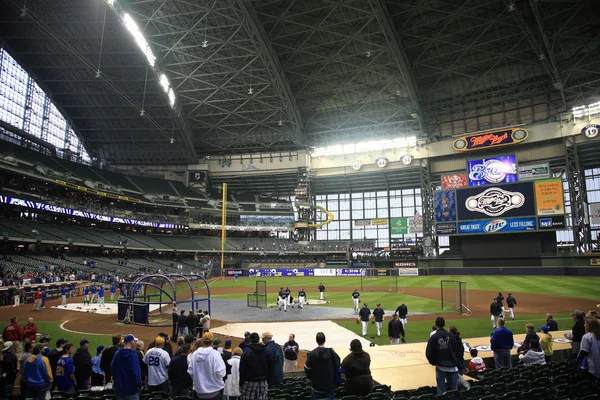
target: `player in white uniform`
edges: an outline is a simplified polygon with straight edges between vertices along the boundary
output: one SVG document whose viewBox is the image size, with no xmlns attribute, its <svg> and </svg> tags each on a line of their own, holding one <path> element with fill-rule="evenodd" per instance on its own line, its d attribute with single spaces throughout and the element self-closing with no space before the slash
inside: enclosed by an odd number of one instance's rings
<svg viewBox="0 0 600 400">
<path fill-rule="evenodd" d="M 299 308 L 302 309 L 303 309 L 306 298 L 306 294 L 303 288 L 299 291 L 298 296 L 298 300 Z"/>
<path fill-rule="evenodd" d="M 286 313 L 287 311 L 287 302 L 286 293 L 282 286 L 279 291 L 278 298 L 278 305 L 279 311 L 281 311 L 282 307 Z"/>
<path fill-rule="evenodd" d="M 165 344 L 165 339 L 158 335 L 155 340 L 156 347 L 149 349 L 144 356 L 143 361 L 148 367 L 148 380 L 149 392 L 162 391 L 168 393 L 169 389 L 168 374 L 168 369 L 171 359 L 168 353 L 163 349 Z"/>
<path fill-rule="evenodd" d="M 360 295 L 356 288 L 352 294 L 354 312 L 358 312 L 359 311 L 359 307 Z"/>
</svg>

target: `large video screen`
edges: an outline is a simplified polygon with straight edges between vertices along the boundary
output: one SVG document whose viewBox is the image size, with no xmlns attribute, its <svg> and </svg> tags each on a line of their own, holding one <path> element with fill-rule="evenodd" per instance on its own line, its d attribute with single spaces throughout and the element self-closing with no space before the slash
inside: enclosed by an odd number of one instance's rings
<svg viewBox="0 0 600 400">
<path fill-rule="evenodd" d="M 476 186 L 517 182 L 518 178 L 517 164 L 515 154 L 499 156 L 484 158 L 467 160 L 467 171 L 469 186 Z"/>
<path fill-rule="evenodd" d="M 515 217 L 536 215 L 535 206 L 533 182 L 525 182 L 521 183 L 476 187 L 456 190 L 457 220 L 471 220 L 502 217 Z"/>
</svg>

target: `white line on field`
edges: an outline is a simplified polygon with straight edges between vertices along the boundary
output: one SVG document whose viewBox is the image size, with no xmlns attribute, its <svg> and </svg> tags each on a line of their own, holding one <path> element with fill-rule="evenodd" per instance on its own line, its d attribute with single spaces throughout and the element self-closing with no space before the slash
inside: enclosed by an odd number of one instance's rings
<svg viewBox="0 0 600 400">
<path fill-rule="evenodd" d="M 87 335 L 97 335 L 102 336 L 106 334 L 91 333 L 85 332 L 81 332 L 68 329 L 64 327 L 65 324 L 71 321 L 67 320 L 60 325 L 60 329 L 71 333 Z"/>
</svg>

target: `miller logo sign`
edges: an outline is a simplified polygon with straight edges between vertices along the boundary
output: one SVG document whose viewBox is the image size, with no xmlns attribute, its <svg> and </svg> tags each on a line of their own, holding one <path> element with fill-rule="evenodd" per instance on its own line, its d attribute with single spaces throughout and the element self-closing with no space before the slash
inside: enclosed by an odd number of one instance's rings
<svg viewBox="0 0 600 400">
<path fill-rule="evenodd" d="M 453 144 L 454 149 L 460 151 L 467 151 L 480 149 L 484 149 L 519 143 L 527 139 L 529 133 L 525 130 L 520 128 L 511 128 L 499 131 L 487 132 L 463 136 L 455 140 Z"/>
<path fill-rule="evenodd" d="M 470 211 L 479 212 L 492 217 L 500 216 L 509 210 L 521 207 L 525 202 L 525 196 L 518 192 L 512 192 L 499 188 L 490 188 L 477 195 L 468 197 L 465 203 L 466 208 Z M 492 225 L 488 228 L 486 225 L 486 231 L 494 231 L 489 229 L 495 229 Z M 493 221 L 489 224 L 495 225 L 491 223 L 500 221 Z M 500 227 L 495 230 L 503 229 Z"/>
<path fill-rule="evenodd" d="M 484 231 L 490 233 L 496 232 L 502 230 L 507 225 L 507 221 L 503 219 L 497 219 L 499 220 L 494 220 L 490 222 L 484 226 Z"/>
</svg>

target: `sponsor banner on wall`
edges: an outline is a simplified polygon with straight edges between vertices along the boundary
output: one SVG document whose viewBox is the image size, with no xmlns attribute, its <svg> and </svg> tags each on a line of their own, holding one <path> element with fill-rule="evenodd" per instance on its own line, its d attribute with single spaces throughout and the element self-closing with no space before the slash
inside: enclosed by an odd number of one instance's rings
<svg viewBox="0 0 600 400">
<path fill-rule="evenodd" d="M 551 179 L 535 181 L 535 194 L 537 215 L 561 215 L 565 213 L 564 203 L 563 184 L 561 178 L 554 178 L 556 179 Z"/>
<path fill-rule="evenodd" d="M 516 155 L 512 154 L 511 155 L 499 156 L 487 158 L 471 159 L 467 161 L 467 170 L 469 186 L 477 186 L 493 184 L 498 184 L 516 182 L 518 178 L 517 173 Z"/>
<path fill-rule="evenodd" d="M 315 269 L 314 272 L 314 276 L 318 277 L 331 276 L 336 276 L 337 270 L 335 269 L 325 268 L 321 268 L 319 269 Z"/>
<path fill-rule="evenodd" d="M 596 258 L 590 258 L 590 265 L 595 266 L 600 266 L 600 259 Z"/>
<path fill-rule="evenodd" d="M 590 220 L 591 224 L 595 225 L 599 225 L 600 223 L 600 203 L 590 203 L 589 206 L 589 212 Z"/>
<path fill-rule="evenodd" d="M 550 168 L 549 163 L 540 163 L 542 164 L 537 164 L 522 166 L 518 166 L 518 180 L 521 181 L 531 180 L 546 179 L 550 178 Z"/>
<path fill-rule="evenodd" d="M 486 218 L 527 216 L 536 215 L 535 211 L 533 182 L 525 182 L 521 183 L 508 184 L 489 187 L 485 186 L 461 189 L 456 191 L 457 217 L 458 220 L 472 220 Z"/>
<path fill-rule="evenodd" d="M 391 218 L 391 234 L 408 234 L 408 218 L 406 217 L 395 217 Z"/>
<path fill-rule="evenodd" d="M 454 221 L 449 223 L 439 223 L 435 225 L 437 235 L 449 235 L 456 234 L 457 232 L 457 225 Z"/>
<path fill-rule="evenodd" d="M 377 270 L 376 271 L 376 276 L 381 276 L 383 277 L 387 276 L 391 276 L 391 270 L 387 269 L 379 269 Z"/>
<path fill-rule="evenodd" d="M 441 180 L 442 188 L 443 190 L 464 188 L 468 186 L 468 179 L 467 174 L 463 173 L 456 173 L 458 174 L 442 175 Z"/>
<path fill-rule="evenodd" d="M 435 218 L 436 222 L 456 221 L 456 198 L 454 190 L 443 190 L 434 192 L 434 196 Z"/>
<path fill-rule="evenodd" d="M 244 266 L 250 269 L 279 268 L 306 268 L 306 264 L 304 263 L 249 263 L 245 265 L 243 264 L 242 263 L 243 268 Z"/>
<path fill-rule="evenodd" d="M 388 219 L 386 218 L 374 218 L 376 219 L 371 219 L 371 225 L 387 225 L 388 223 Z"/>
<path fill-rule="evenodd" d="M 412 261 L 410 261 L 394 262 L 393 266 L 396 268 L 415 267 L 418 265 L 416 260 Z"/>
<path fill-rule="evenodd" d="M 353 261 L 351 265 L 354 268 L 372 268 L 373 266 L 373 262 L 371 261 Z"/>
<path fill-rule="evenodd" d="M 327 260 L 326 265 L 348 265 L 348 261 L 342 260 Z"/>
<path fill-rule="evenodd" d="M 370 226 L 371 224 L 371 219 L 359 219 L 354 221 L 355 226 Z"/>
<path fill-rule="evenodd" d="M 226 270 L 226 272 L 225 272 L 227 276 L 234 276 L 236 275 L 241 276 L 245 275 L 243 273 L 244 271 L 240 269 L 236 270 Z"/>
<path fill-rule="evenodd" d="M 398 268 L 398 275 L 401 276 L 418 276 L 419 274 L 419 269 L 417 268 Z"/>
<path fill-rule="evenodd" d="M 566 228 L 566 222 L 564 214 L 559 216 L 550 216 L 538 217 L 538 228 L 541 230 L 558 230 Z"/>
<path fill-rule="evenodd" d="M 336 275 L 339 276 L 364 276 L 365 274 L 365 269 L 357 268 L 344 268 L 342 269 L 337 269 L 336 271 Z"/>
<path fill-rule="evenodd" d="M 525 129 L 519 128 L 509 128 L 504 130 L 485 132 L 462 136 L 454 141 L 453 144 L 454 149 L 460 151 L 466 151 L 491 148 L 519 143 L 527 139 L 528 133 Z"/>
<path fill-rule="evenodd" d="M 533 230 L 537 229 L 537 221 L 535 217 L 529 217 L 525 218 L 504 218 L 484 220 L 459 222 L 458 225 L 458 233 L 461 234 L 498 233 L 507 232 L 515 232 Z"/>
<path fill-rule="evenodd" d="M 418 212 L 417 211 L 413 217 L 408 217 L 408 221 L 409 231 L 410 234 L 423 233 L 423 216 Z"/>
<path fill-rule="evenodd" d="M 293 277 L 310 276 L 314 276 L 314 269 L 274 269 L 276 268 L 270 269 L 261 268 L 259 269 L 249 269 L 249 273 L 251 276 L 262 277 Z"/>
</svg>

